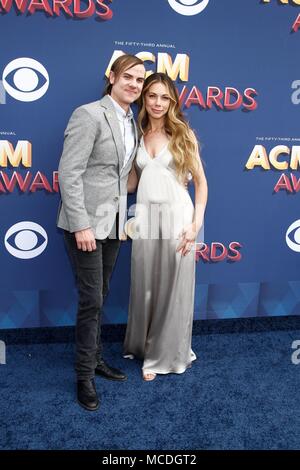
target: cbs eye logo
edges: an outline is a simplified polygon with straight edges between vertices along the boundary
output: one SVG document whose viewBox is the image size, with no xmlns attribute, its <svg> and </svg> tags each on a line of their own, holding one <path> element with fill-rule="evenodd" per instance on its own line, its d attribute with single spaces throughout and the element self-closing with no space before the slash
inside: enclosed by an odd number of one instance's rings
<svg viewBox="0 0 300 470">
<path fill-rule="evenodd" d="M 209 2 L 209 0 L 203 0 L 199 2 L 198 0 L 168 0 L 168 2 L 172 9 L 174 10 L 181 15 L 190 16 L 196 15 L 203 11 L 207 6 Z"/>
<path fill-rule="evenodd" d="M 35 223 L 27 221 L 23 221 L 16 224 L 9 228 L 5 236 L 4 242 L 7 250 L 14 257 L 22 259 L 30 259 L 39 256 L 46 248 L 48 241 L 48 237 L 46 231 L 39 225 Z"/>
<path fill-rule="evenodd" d="M 10 62 L 4 69 L 2 78 L 3 86 L 8 94 L 17 100 L 25 102 L 31 102 L 39 99 L 46 93 L 49 86 L 49 76 L 47 71 L 43 65 L 34 59 L 28 58 L 19 58 Z"/>
<path fill-rule="evenodd" d="M 291 249 L 296 252 L 300 252 L 300 219 L 290 225 L 286 233 L 286 242 L 290 249 Z"/>
</svg>

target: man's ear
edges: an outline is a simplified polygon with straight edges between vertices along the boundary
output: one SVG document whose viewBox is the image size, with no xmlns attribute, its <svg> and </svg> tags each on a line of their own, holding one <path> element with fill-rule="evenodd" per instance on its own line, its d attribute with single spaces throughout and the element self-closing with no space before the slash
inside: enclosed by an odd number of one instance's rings
<svg viewBox="0 0 300 470">
<path fill-rule="evenodd" d="M 109 76 L 109 81 L 111 85 L 113 85 L 115 81 L 115 73 L 112 71 L 110 71 Z"/>
</svg>

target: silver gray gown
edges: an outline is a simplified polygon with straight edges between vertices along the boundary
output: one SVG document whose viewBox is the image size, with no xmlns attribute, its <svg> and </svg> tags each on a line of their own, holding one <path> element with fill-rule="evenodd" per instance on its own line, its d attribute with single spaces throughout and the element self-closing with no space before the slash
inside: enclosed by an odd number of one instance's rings
<svg viewBox="0 0 300 470">
<path fill-rule="evenodd" d="M 142 137 L 135 162 L 140 174 L 137 196 L 136 215 L 127 222 L 126 230 L 132 239 L 131 283 L 128 321 L 124 346 L 124 357 L 144 359 L 142 371 L 160 374 L 175 373 L 183 373 L 196 357 L 191 347 L 194 301 L 195 277 L 195 253 L 193 249 L 186 257 L 176 251 L 181 230 L 193 220 L 194 206 L 186 188 L 177 178 L 172 156 L 167 145 L 152 159 L 147 152 Z"/>
</svg>

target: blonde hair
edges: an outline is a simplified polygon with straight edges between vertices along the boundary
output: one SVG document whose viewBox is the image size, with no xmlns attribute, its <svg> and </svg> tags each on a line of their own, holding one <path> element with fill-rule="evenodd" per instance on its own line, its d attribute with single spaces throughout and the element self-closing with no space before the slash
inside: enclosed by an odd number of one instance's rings
<svg viewBox="0 0 300 470">
<path fill-rule="evenodd" d="M 128 54 L 124 54 L 116 59 L 113 63 L 111 67 L 110 71 L 114 72 L 115 78 L 117 79 L 122 73 L 131 68 L 137 65 L 144 65 L 143 61 L 137 57 L 133 55 Z M 104 90 L 103 95 L 111 94 L 111 90 L 113 85 L 110 82 L 109 77 L 104 77 L 106 78 L 106 82 Z"/>
<path fill-rule="evenodd" d="M 173 155 L 176 171 L 180 180 L 184 181 L 188 176 L 190 172 L 193 177 L 197 178 L 198 171 L 200 166 L 198 141 L 193 131 L 186 120 L 180 108 L 178 94 L 174 84 L 167 74 L 163 73 L 154 73 L 145 80 L 143 91 L 139 101 L 139 106 L 138 125 L 141 133 L 144 134 L 149 124 L 149 118 L 145 106 L 145 95 L 153 84 L 157 83 L 161 83 L 167 87 L 168 92 L 170 99 L 170 105 L 167 113 L 165 117 L 165 121 L 164 126 L 166 133 L 170 136 L 170 140 L 168 148 Z"/>
</svg>

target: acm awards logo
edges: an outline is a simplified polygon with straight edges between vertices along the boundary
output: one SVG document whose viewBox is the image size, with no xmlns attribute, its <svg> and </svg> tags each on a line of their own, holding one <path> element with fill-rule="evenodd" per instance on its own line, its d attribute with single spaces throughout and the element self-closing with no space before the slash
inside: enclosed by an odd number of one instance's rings
<svg viewBox="0 0 300 470">
<path fill-rule="evenodd" d="M 3 72 L 2 80 L 2 84 L 6 92 L 11 96 L 19 101 L 30 102 L 41 98 L 47 92 L 49 85 L 49 76 L 45 67 L 39 62 L 34 59 L 25 57 L 16 59 L 7 64 Z M 195 85 L 190 88 L 184 84 L 179 93 L 180 104 L 188 108 L 192 105 L 200 106 L 198 108 L 207 110 L 213 107 L 219 110 L 235 110 L 241 108 L 251 111 L 257 109 L 257 103 L 254 97 L 259 93 L 253 88 L 247 88 L 241 91 L 234 87 L 226 87 L 222 89 L 216 86 L 208 86 L 206 91 L 201 90 Z M 152 52 L 144 51 L 135 55 L 145 62 L 149 62 L 156 63 L 156 71 L 167 73 L 174 82 L 179 78 L 181 82 L 187 82 L 189 78 L 189 69 L 190 59 L 187 54 L 177 54 L 173 61 L 170 54 L 159 52 L 156 57 Z M 105 73 L 108 77 L 112 63 L 120 56 L 125 53 L 121 50 L 115 50 L 113 53 Z M 149 76 L 154 70 L 149 70 L 145 76 Z M 0 104 L 5 103 L 5 99 L 0 99 Z"/>
<path fill-rule="evenodd" d="M 276 145 L 268 152 L 267 148 L 262 145 L 255 145 L 246 163 L 245 168 L 248 170 L 252 170 L 256 168 L 266 171 L 274 170 L 277 171 L 287 171 L 285 170 L 299 171 L 300 165 L 300 146 L 296 145 L 289 146 L 285 145 Z M 280 176 L 273 189 L 275 193 L 277 193 L 282 190 L 288 193 L 296 193 L 300 191 L 300 178 L 296 177 L 293 173 L 288 174 L 282 173 Z"/>
<path fill-rule="evenodd" d="M 213 108 L 227 111 L 242 108 L 249 111 L 255 110 L 258 105 L 255 98 L 258 94 L 255 89 L 249 87 L 241 91 L 234 87 L 229 86 L 222 89 L 216 86 L 208 86 L 206 90 L 202 90 L 196 85 L 189 87 L 185 84 L 178 91 L 181 105 L 190 108 L 192 104 L 197 106 L 202 110 L 209 110 Z M 153 63 L 157 72 L 167 73 L 170 78 L 174 81 L 178 79 L 182 82 L 187 82 L 189 78 L 189 72 L 190 58 L 188 54 L 182 54 L 178 53 L 174 59 L 167 53 L 158 52 L 156 57 L 151 51 L 144 51 L 136 54 L 142 61 Z M 105 74 L 108 77 L 112 63 L 120 56 L 126 53 L 121 50 L 115 50 L 113 53 L 107 68 Z M 154 70 L 147 70 L 146 77 L 152 74 Z"/>
<path fill-rule="evenodd" d="M 103 20 L 110 20 L 114 14 L 111 9 L 107 4 L 112 2 L 112 0 L 89 0 L 81 3 L 81 0 L 54 1 L 46 0 L 39 1 L 37 0 L 0 0 L 0 13 L 5 14 L 15 9 L 12 6 L 14 5 L 18 15 L 22 14 L 31 15 L 35 14 L 37 12 L 44 12 L 46 16 L 57 17 L 61 15 L 61 13 L 72 18 L 83 19 L 96 15 L 96 18 Z"/>
<path fill-rule="evenodd" d="M 35 174 L 28 170 L 26 172 L 11 170 L 14 168 L 19 168 L 21 165 L 21 170 L 31 168 L 32 164 L 32 147 L 31 142 L 23 140 L 18 140 L 14 147 L 13 143 L 7 140 L 0 140 L 0 168 L 8 169 L 9 171 L 0 170 L 0 194 L 11 193 L 15 190 L 22 192 L 34 193 L 38 190 L 43 190 L 49 193 L 56 193 L 59 191 L 58 176 L 58 172 L 54 171 L 52 174 L 52 178 L 51 185 L 44 173 L 37 171 Z"/>
<path fill-rule="evenodd" d="M 198 14 L 202 12 L 207 6 L 209 2 L 209 0 L 201 0 L 203 1 L 195 0 L 168 0 L 168 2 L 172 9 L 178 13 L 185 16 L 193 16 Z"/>
<path fill-rule="evenodd" d="M 196 259 L 197 261 L 201 260 L 205 263 L 210 262 L 215 263 L 223 261 L 233 262 L 237 262 L 241 261 L 242 257 L 241 252 L 242 244 L 238 242 L 234 241 L 229 243 L 228 248 L 223 243 L 217 242 L 213 242 L 209 244 L 203 242 L 196 245 Z"/>
<path fill-rule="evenodd" d="M 294 7 L 299 6 L 300 6 L 300 0 L 276 0 L 276 4 L 277 2 L 280 6 L 283 5 L 289 5 Z M 293 32 L 297 32 L 300 27 L 300 14 L 298 14 L 298 15 L 292 26 L 292 30 Z M 261 0 L 261 4 L 268 4 L 272 1 L 270 0 Z M 273 0 L 273 3 L 275 3 L 275 0 Z"/>
</svg>

